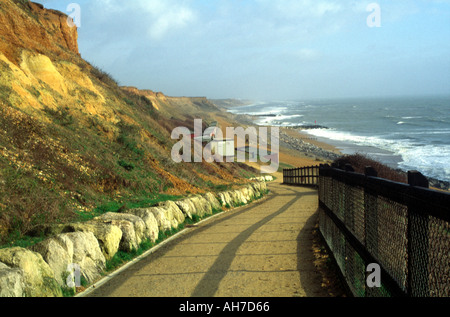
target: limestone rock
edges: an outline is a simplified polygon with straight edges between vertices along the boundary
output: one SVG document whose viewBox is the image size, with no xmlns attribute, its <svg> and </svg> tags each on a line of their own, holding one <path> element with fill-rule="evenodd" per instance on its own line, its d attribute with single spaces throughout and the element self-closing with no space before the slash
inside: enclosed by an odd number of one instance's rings
<svg viewBox="0 0 450 317">
<path fill-rule="evenodd" d="M 212 208 L 211 206 L 205 198 L 199 195 L 194 196 L 189 198 L 194 205 L 195 207 L 195 214 L 199 216 L 200 217 L 202 217 L 206 215 L 211 215 L 212 213 Z"/>
<path fill-rule="evenodd" d="M 66 238 L 64 235 L 60 235 L 60 236 L 49 238 L 33 246 L 32 250 L 40 254 L 53 271 L 55 279 L 58 281 L 59 285 L 63 286 L 66 285 L 65 280 L 66 274 L 68 267 L 73 261 L 74 248 L 73 244 L 71 240 Z"/>
<path fill-rule="evenodd" d="M 154 214 L 156 220 L 157 220 L 159 231 L 162 232 L 171 230 L 171 223 L 166 217 L 164 209 L 163 209 L 159 207 L 152 207 L 148 209 Z"/>
<path fill-rule="evenodd" d="M 227 206 L 227 205 L 231 207 L 233 204 L 231 197 L 229 192 L 222 192 L 218 194 L 223 206 Z"/>
<path fill-rule="evenodd" d="M 255 177 L 250 179 L 250 180 L 254 180 L 260 182 L 270 182 L 274 180 L 273 176 L 271 175 L 264 175 L 266 176 Z"/>
<path fill-rule="evenodd" d="M 96 221 L 107 223 L 118 226 L 122 232 L 122 238 L 119 247 L 120 250 L 127 252 L 129 252 L 134 249 L 137 249 L 141 243 L 145 238 L 146 225 L 143 220 L 139 217 L 131 214 L 125 213 L 117 213 L 109 212 L 93 219 Z"/>
<path fill-rule="evenodd" d="M 90 283 L 95 281 L 99 277 L 105 266 L 106 260 L 101 249 L 98 241 L 92 232 L 72 232 L 49 238 L 38 244 L 33 246 L 33 250 L 41 254 L 43 258 L 54 272 L 55 278 L 61 286 L 67 287 L 67 278 L 71 264 L 79 267 L 81 275 Z"/>
<path fill-rule="evenodd" d="M 238 206 L 242 204 L 247 204 L 247 201 L 240 190 L 233 190 L 235 191 L 231 191 L 230 194 L 232 201 L 232 202 L 234 206 Z"/>
<path fill-rule="evenodd" d="M 249 200 L 253 200 L 257 197 L 256 196 L 255 192 L 252 186 L 248 186 L 247 189 L 249 198 L 251 199 Z"/>
<path fill-rule="evenodd" d="M 180 209 L 186 217 L 192 219 L 194 214 L 196 214 L 195 206 L 192 201 L 188 198 L 186 198 L 181 200 L 175 201 L 175 202 Z"/>
<path fill-rule="evenodd" d="M 243 187 L 245 188 L 241 188 L 240 190 L 243 196 L 248 203 L 251 200 L 249 192 L 247 187 Z"/>
<path fill-rule="evenodd" d="M 119 226 L 115 225 L 110 222 L 92 221 L 82 223 L 73 223 L 65 226 L 64 232 L 92 232 L 98 241 L 103 254 L 108 261 L 116 254 L 119 249 L 120 242 L 122 238 L 123 233 Z"/>
<path fill-rule="evenodd" d="M 183 213 L 175 202 L 171 201 L 167 201 L 159 204 L 158 207 L 162 208 L 165 212 L 165 213 L 167 220 L 171 223 L 171 227 L 176 229 L 179 225 L 180 224 L 184 223 L 185 219 L 185 217 Z"/>
<path fill-rule="evenodd" d="M 139 217 L 144 221 L 146 227 L 145 229 L 144 236 L 148 239 L 149 239 L 153 242 L 155 242 L 158 238 L 159 230 L 158 223 L 154 215 L 149 208 L 139 208 L 141 209 L 136 209 L 128 210 L 127 213 L 129 213 Z"/>
<path fill-rule="evenodd" d="M 24 292 L 26 296 L 33 297 L 58 297 L 62 296 L 62 292 L 58 283 L 54 277 L 54 273 L 49 266 L 43 259 L 41 255 L 33 251 L 18 247 L 12 248 L 0 249 L 0 261 L 12 268 L 19 268 L 23 274 L 23 278 L 25 287 Z"/>
<path fill-rule="evenodd" d="M 247 200 L 243 191 L 243 189 L 239 189 L 235 191 L 236 195 L 237 195 L 239 200 L 241 204 L 248 204 L 248 200 Z"/>
<path fill-rule="evenodd" d="M 0 297 L 24 297 L 24 290 L 25 286 L 22 271 L 18 268 L 11 268 L 4 264 L 0 262 Z"/>
<path fill-rule="evenodd" d="M 73 245 L 73 256 L 72 263 L 78 265 L 81 271 L 81 276 L 85 278 L 88 283 L 92 283 L 100 277 L 105 268 L 106 260 L 100 248 L 100 245 L 92 232 L 76 232 L 72 233 L 64 234 L 61 238 L 67 242 L 71 241 Z"/>
<path fill-rule="evenodd" d="M 257 195 L 261 196 L 267 190 L 267 186 L 265 182 L 256 182 L 252 184 L 253 189 L 254 188 L 256 195 Z"/>
<path fill-rule="evenodd" d="M 219 201 L 214 194 L 210 193 L 207 193 L 202 196 L 208 201 L 208 202 L 214 210 L 219 210 L 221 209 L 221 205 Z"/>
</svg>

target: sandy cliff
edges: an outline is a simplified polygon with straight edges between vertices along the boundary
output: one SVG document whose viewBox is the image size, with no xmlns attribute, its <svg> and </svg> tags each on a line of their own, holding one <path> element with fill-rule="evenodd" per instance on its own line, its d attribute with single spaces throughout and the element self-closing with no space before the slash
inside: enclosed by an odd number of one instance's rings
<svg viewBox="0 0 450 317">
<path fill-rule="evenodd" d="M 0 29 L 0 49 L 8 59 L 17 65 L 20 61 L 21 50 L 25 49 L 47 54 L 66 59 L 79 54 L 77 39 L 78 35 L 76 27 L 70 27 L 67 22 L 68 17 L 62 13 L 54 10 L 47 10 L 42 5 L 30 2 L 20 1 L 0 0 L 0 25 L 3 25 Z"/>
<path fill-rule="evenodd" d="M 176 141 L 170 138 L 173 128 L 181 125 L 190 127 L 194 117 L 203 119 L 207 122 L 214 121 L 214 113 L 219 110 L 205 98 L 168 97 L 161 93 L 131 88 L 120 88 L 108 73 L 93 66 L 82 58 L 78 52 L 76 27 L 69 27 L 66 15 L 23 0 L 0 0 L 0 114 L 0 239 L 14 230 L 21 232 L 41 222 L 60 221 L 68 216 L 73 216 L 73 211 L 90 212 L 95 206 L 108 201 L 119 203 L 134 199 L 165 194 L 180 195 L 199 192 L 242 181 L 242 176 L 248 176 L 247 168 L 239 165 L 205 164 L 175 164 L 171 159 L 171 148 Z"/>
</svg>

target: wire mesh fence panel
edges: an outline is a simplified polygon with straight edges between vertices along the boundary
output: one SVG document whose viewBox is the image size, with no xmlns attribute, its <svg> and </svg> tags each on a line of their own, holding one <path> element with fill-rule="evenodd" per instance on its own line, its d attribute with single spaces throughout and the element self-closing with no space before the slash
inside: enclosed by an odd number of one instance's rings
<svg viewBox="0 0 450 317">
<path fill-rule="evenodd" d="M 449 274 L 450 268 L 449 258 L 450 246 L 450 226 L 449 222 L 430 215 L 426 212 L 436 207 L 424 201 L 415 199 L 415 207 L 411 210 L 410 219 L 410 270 L 411 272 L 410 285 L 412 296 L 421 297 L 450 297 L 450 278 Z"/>
<path fill-rule="evenodd" d="M 344 274 L 345 270 L 345 237 L 335 224 L 326 214 L 321 208 L 319 214 L 319 226 L 324 238 L 326 241 L 329 248 L 333 253 L 335 259 L 340 269 Z"/>
<path fill-rule="evenodd" d="M 407 250 L 408 245 L 407 236 L 407 207 L 384 197 L 378 197 L 378 217 L 377 222 L 378 232 L 377 236 L 378 240 L 377 243 L 378 247 L 377 258 L 379 264 L 383 266 L 404 291 L 408 290 L 406 284 L 408 264 L 407 259 L 408 259 Z"/>
<path fill-rule="evenodd" d="M 345 241 L 345 273 L 347 284 L 352 292 L 356 297 L 365 297 L 366 293 L 366 264 L 358 253 L 351 245 L 348 241 Z"/>
<path fill-rule="evenodd" d="M 450 297 L 450 265 L 449 261 L 450 239 L 450 223 L 434 217 L 429 217 L 429 249 L 428 253 L 429 281 L 428 288 L 429 286 L 429 294 L 418 293 L 413 295 L 420 296 L 443 297 Z"/>
<path fill-rule="evenodd" d="M 450 193 L 434 191 L 414 184 L 413 177 L 409 185 L 403 184 L 377 178 L 369 167 L 366 171 L 371 171 L 370 176 L 322 166 L 319 173 L 319 217 L 320 231 L 332 253 L 349 288 L 355 296 L 365 296 L 386 297 L 391 296 L 450 297 L 450 267 L 449 263 L 450 241 Z M 366 278 L 367 274 L 366 270 L 368 263 L 377 263 L 382 273 L 381 283 L 376 287 L 368 286 Z M 417 172 L 411 172 L 414 177 L 418 176 Z"/>
<path fill-rule="evenodd" d="M 347 227 L 355 236 L 363 245 L 365 242 L 365 226 L 364 203 L 364 190 L 361 186 L 357 186 L 345 185 L 345 195 L 346 199 L 345 204 L 345 223 Z"/>
</svg>

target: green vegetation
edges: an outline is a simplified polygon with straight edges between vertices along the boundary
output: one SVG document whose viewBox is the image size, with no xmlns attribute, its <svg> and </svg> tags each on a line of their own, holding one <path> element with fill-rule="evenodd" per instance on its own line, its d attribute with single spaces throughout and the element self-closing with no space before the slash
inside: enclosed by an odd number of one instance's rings
<svg viewBox="0 0 450 317">
<path fill-rule="evenodd" d="M 37 21 L 39 21 L 38 16 L 32 12 L 31 8 L 29 6 L 29 0 L 12 0 L 21 8 L 30 16 Z"/>
<path fill-rule="evenodd" d="M 295 168 L 294 166 L 281 162 L 279 162 L 279 165 L 278 172 L 281 172 L 282 173 L 284 169 L 290 169 Z"/>
<path fill-rule="evenodd" d="M 175 141 L 171 139 L 171 131 L 178 126 L 192 126 L 195 115 L 212 117 L 215 108 L 205 100 L 200 102 L 184 98 L 173 100 L 168 97 L 157 99 L 157 105 L 153 105 L 154 100 L 119 87 L 117 81 L 109 74 L 85 61 L 79 56 L 61 46 L 61 51 L 43 45 L 38 54 L 46 55 L 67 84 L 67 93 L 53 87 L 37 76 L 25 85 L 8 64 L 0 60 L 1 79 L 0 83 L 0 246 L 29 245 L 35 243 L 36 239 L 26 236 L 37 226 L 89 220 L 101 213 L 146 205 L 200 191 L 210 191 L 215 192 L 229 189 L 240 178 L 248 178 L 255 175 L 255 171 L 244 164 L 191 164 L 187 163 L 177 164 L 172 161 L 170 150 Z M 25 21 L 28 14 L 37 20 L 27 0 L 14 0 L 15 4 L 25 13 L 19 17 Z M 44 25 L 33 23 L 41 34 L 48 35 L 50 30 L 38 29 Z M 55 30 L 50 40 L 57 42 L 59 36 Z M 11 52 L 11 56 L 20 56 L 21 50 Z M 25 47 L 32 55 L 36 50 L 32 47 Z M 204 118 L 204 122 L 213 122 L 212 118 Z M 72 67 L 78 66 L 82 75 Z"/>
<path fill-rule="evenodd" d="M 118 164 L 126 170 L 128 171 L 132 171 L 135 167 L 135 165 L 131 163 L 129 163 L 123 160 L 119 160 L 118 163 Z"/>
<path fill-rule="evenodd" d="M 90 73 L 97 79 L 108 86 L 112 86 L 113 87 L 118 86 L 118 82 L 116 81 L 112 75 L 105 71 L 104 71 L 98 67 L 91 65 Z"/>
<path fill-rule="evenodd" d="M 147 239 L 140 244 L 138 248 L 133 250 L 130 252 L 119 251 L 114 255 L 112 259 L 106 261 L 106 265 L 104 275 L 108 274 L 118 269 L 124 265 L 132 261 L 145 253 L 164 241 L 182 231 L 188 227 L 196 224 L 206 219 L 223 212 L 223 209 L 213 209 L 212 214 L 201 217 L 193 214 L 192 219 L 186 218 L 184 223 L 179 225 L 178 228 L 173 228 L 170 230 L 163 232 L 159 232 L 157 241 L 153 242 L 149 239 Z M 130 205 L 130 208 L 140 208 L 148 206 L 148 204 L 152 205 L 157 201 L 169 200 L 178 198 L 180 197 L 162 196 L 155 200 L 143 200 Z M 114 211 L 120 204 L 111 203 L 97 208 L 97 213 L 104 213 L 110 211 Z M 75 291 L 72 289 L 63 288 L 63 295 L 66 297 L 70 297 L 75 295 Z M 88 287 L 87 283 L 82 281 L 82 285 L 85 289 Z M 249 203 L 262 198 L 261 197 L 248 202 Z M 264 191 L 263 196 L 268 193 L 268 191 Z M 234 207 L 241 206 L 245 204 L 240 204 Z M 228 209 L 233 207 L 229 206 Z"/>
<path fill-rule="evenodd" d="M 63 108 L 61 106 L 59 109 L 55 110 L 46 107 L 45 106 L 44 111 L 52 117 L 55 123 L 64 127 L 68 126 L 74 123 L 74 119 L 72 115 L 70 114 L 68 106 Z M 37 92 L 39 91 L 35 90 L 33 90 Z"/>
</svg>

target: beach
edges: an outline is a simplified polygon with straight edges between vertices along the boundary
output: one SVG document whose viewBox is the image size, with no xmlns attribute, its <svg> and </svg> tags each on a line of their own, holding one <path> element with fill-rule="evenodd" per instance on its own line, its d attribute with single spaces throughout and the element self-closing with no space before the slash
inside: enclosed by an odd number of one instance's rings
<svg viewBox="0 0 450 317">
<path fill-rule="evenodd" d="M 289 127 L 280 127 L 280 162 L 283 167 L 288 168 L 312 166 L 323 164 L 331 164 L 334 160 L 343 155 L 339 149 L 331 144 L 319 140 L 316 137 L 309 135 L 300 129 Z M 254 117 L 246 115 L 232 115 L 233 121 L 243 127 L 255 126 Z M 219 120 L 219 124 L 223 130 L 232 125 L 228 120 Z"/>
<path fill-rule="evenodd" d="M 331 162 L 340 157 L 342 154 L 337 148 L 330 144 L 325 143 L 320 141 L 316 138 L 305 133 L 300 130 L 292 128 L 282 128 L 280 131 L 280 146 L 290 149 L 296 150 L 303 155 L 314 159 L 317 161 Z"/>
<path fill-rule="evenodd" d="M 359 126 L 366 125 L 374 125 L 372 135 L 368 131 L 367 136 L 357 135 L 341 131 L 336 128 L 315 124 L 306 124 L 312 120 L 301 121 L 301 115 L 288 116 L 289 113 L 300 113 L 305 110 L 292 110 L 283 103 L 271 103 L 270 106 L 264 105 L 240 105 L 223 109 L 229 113 L 243 126 L 278 126 L 280 130 L 280 156 L 281 168 L 312 166 L 322 164 L 330 164 L 342 155 L 361 154 L 380 162 L 402 173 L 412 170 L 417 170 L 422 173 L 428 178 L 431 188 L 443 190 L 450 190 L 450 184 L 448 177 L 448 146 L 445 136 L 448 132 L 445 125 L 437 128 L 427 123 L 427 131 L 419 130 L 426 124 L 413 117 L 406 117 L 402 112 L 403 120 L 421 124 L 418 128 L 412 127 L 406 128 L 407 124 L 395 124 L 389 128 L 381 126 L 381 122 L 398 120 L 387 115 L 376 125 L 370 122 L 360 123 L 348 122 L 349 127 L 355 126 L 363 131 Z M 339 118 L 339 129 L 343 129 L 346 125 L 343 118 Z M 308 110 L 308 117 L 313 118 L 313 110 Z M 321 112 L 318 117 L 323 116 L 324 109 L 318 108 Z M 337 124 L 330 119 L 329 123 Z M 307 104 L 302 106 L 310 109 Z"/>
</svg>

